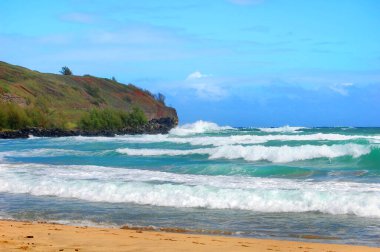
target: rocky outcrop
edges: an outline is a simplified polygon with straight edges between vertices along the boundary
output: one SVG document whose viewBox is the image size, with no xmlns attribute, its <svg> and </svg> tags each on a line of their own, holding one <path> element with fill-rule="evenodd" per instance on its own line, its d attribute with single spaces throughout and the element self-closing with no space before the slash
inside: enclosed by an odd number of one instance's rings
<svg viewBox="0 0 380 252">
<path fill-rule="evenodd" d="M 50 129 L 38 128 L 27 128 L 14 131 L 4 131 L 0 132 L 0 139 L 8 139 L 27 138 L 31 136 L 40 137 L 56 137 L 79 136 L 104 136 L 113 137 L 116 135 L 123 135 L 146 134 L 167 134 L 172 128 L 176 126 L 178 122 L 172 118 L 166 117 L 167 118 L 153 119 L 149 121 L 149 122 L 142 126 L 137 128 L 126 128 L 118 130 L 87 131 L 85 130 L 66 130 L 54 128 Z"/>
</svg>

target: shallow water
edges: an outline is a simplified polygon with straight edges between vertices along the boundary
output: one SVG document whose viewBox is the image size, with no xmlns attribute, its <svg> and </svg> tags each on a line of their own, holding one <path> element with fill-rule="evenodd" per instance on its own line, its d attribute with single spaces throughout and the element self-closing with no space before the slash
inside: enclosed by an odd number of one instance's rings
<svg viewBox="0 0 380 252">
<path fill-rule="evenodd" d="M 265 128 L 241 128 L 221 127 L 213 123 L 198 122 L 174 129 L 167 135 L 148 135 L 105 137 L 34 138 L 18 140 L 0 140 L 0 217 L 27 220 L 44 220 L 87 225 L 119 226 L 126 225 L 185 228 L 191 230 L 223 230 L 233 235 L 301 240 L 306 235 L 317 239 L 312 241 L 361 244 L 375 246 L 380 246 L 380 128 L 303 128 L 297 127 Z"/>
</svg>

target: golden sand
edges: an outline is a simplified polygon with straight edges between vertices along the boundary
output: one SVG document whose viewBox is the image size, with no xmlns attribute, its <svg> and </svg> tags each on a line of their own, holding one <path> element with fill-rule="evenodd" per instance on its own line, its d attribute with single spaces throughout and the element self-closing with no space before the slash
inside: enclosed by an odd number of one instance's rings
<svg viewBox="0 0 380 252">
<path fill-rule="evenodd" d="M 12 221 L 0 221 L 0 251 L 198 251 L 212 252 L 231 251 L 257 251 L 276 252 L 274 251 L 301 252 L 380 252 L 380 248 L 360 246 L 342 245 L 299 242 L 259 239 L 218 236 L 160 232 L 145 230 L 87 227 L 68 226 L 59 224 L 39 223 L 22 222 Z"/>
</svg>

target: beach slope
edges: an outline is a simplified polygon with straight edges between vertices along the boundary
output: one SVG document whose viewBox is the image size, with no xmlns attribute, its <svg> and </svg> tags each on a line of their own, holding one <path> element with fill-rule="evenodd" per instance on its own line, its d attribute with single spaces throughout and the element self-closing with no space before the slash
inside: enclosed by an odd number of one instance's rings
<svg viewBox="0 0 380 252">
<path fill-rule="evenodd" d="M 209 252 L 218 251 L 254 251 L 321 252 L 371 252 L 380 251 L 380 248 L 375 248 L 360 246 L 342 245 L 298 242 L 245 238 L 201 235 L 193 234 L 173 233 L 146 231 L 125 229 L 109 228 L 84 227 L 68 226 L 59 224 L 39 223 L 8 221 L 0 221 L 0 251 L 205 251 Z"/>
</svg>

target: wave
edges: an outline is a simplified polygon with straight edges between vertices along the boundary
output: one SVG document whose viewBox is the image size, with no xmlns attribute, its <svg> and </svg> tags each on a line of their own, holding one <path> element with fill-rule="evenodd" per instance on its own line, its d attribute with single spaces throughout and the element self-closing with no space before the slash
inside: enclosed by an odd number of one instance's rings
<svg viewBox="0 0 380 252">
<path fill-rule="evenodd" d="M 282 127 L 260 128 L 256 128 L 263 132 L 272 133 L 293 133 L 302 132 L 301 129 L 305 129 L 305 127 L 294 127 L 287 125 Z"/>
<path fill-rule="evenodd" d="M 186 124 L 177 127 L 170 130 L 169 134 L 174 135 L 182 136 L 212 132 L 220 131 L 225 130 L 230 130 L 235 129 L 229 126 L 220 126 L 215 123 L 200 120 L 194 123 Z"/>
<path fill-rule="evenodd" d="M 303 212 L 316 211 L 329 214 L 354 214 L 359 216 L 380 217 L 380 184 L 331 181 L 319 182 L 283 179 L 230 176 L 215 176 L 176 174 L 154 171 L 121 169 L 108 167 L 90 166 L 62 166 L 31 164 L 0 164 L 0 192 L 15 193 L 26 193 L 38 196 L 52 196 L 78 199 L 96 202 L 111 202 L 130 203 L 174 207 L 197 207 L 219 209 L 236 209 L 263 212 Z"/>
<path fill-rule="evenodd" d="M 92 153 L 90 152 L 74 150 L 62 149 L 61 149 L 39 148 L 41 149 L 28 149 L 16 151 L 10 151 L 0 152 L 0 160 L 5 160 L 6 158 L 13 157 L 54 157 L 71 155 L 72 156 L 83 156 L 92 155 Z"/>
<path fill-rule="evenodd" d="M 120 148 L 115 151 L 122 154 L 126 154 L 132 156 L 160 156 L 164 155 L 173 156 L 189 155 L 198 154 L 210 154 L 210 153 L 213 149 L 209 148 L 201 149 L 179 150 L 165 149 L 136 149 L 124 148 Z"/>
<path fill-rule="evenodd" d="M 376 135 L 372 136 L 356 135 L 351 135 L 316 133 L 315 134 L 295 135 L 246 135 L 214 136 L 187 136 L 165 135 L 137 135 L 131 136 L 127 135 L 112 137 L 86 137 L 80 136 L 56 139 L 55 141 L 88 142 L 109 142 L 132 143 L 157 143 L 166 142 L 180 144 L 190 144 L 194 146 L 210 146 L 208 145 L 216 146 L 233 145 L 260 144 L 272 141 L 340 141 L 365 140 L 374 143 L 380 143 L 380 136 Z"/>
<path fill-rule="evenodd" d="M 156 149 L 139 149 L 123 148 L 115 150 L 119 153 L 134 156 L 155 156 L 166 155 L 170 156 L 187 155 L 199 154 L 204 155 L 208 155 L 210 159 L 243 159 L 247 161 L 267 161 L 275 163 L 286 163 L 303 160 L 307 160 L 321 158 L 334 158 L 348 156 L 355 158 L 371 153 L 371 147 L 369 146 L 354 144 L 345 144 L 343 145 L 323 145 L 319 146 L 315 145 L 305 145 L 292 147 L 287 145 L 278 147 L 274 146 L 263 146 L 259 145 L 251 146 L 232 145 L 213 148 L 206 148 L 186 150 Z"/>
</svg>

